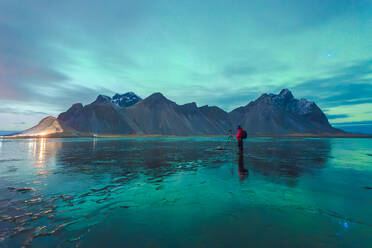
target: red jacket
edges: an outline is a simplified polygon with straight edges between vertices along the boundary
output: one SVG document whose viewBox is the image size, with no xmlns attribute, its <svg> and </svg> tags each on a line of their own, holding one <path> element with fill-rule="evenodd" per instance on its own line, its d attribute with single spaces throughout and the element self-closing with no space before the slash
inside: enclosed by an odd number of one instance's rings
<svg viewBox="0 0 372 248">
<path fill-rule="evenodd" d="M 239 128 L 237 133 L 236 137 L 238 141 L 241 140 L 242 140 L 243 133 L 243 129 L 241 128 Z"/>
</svg>

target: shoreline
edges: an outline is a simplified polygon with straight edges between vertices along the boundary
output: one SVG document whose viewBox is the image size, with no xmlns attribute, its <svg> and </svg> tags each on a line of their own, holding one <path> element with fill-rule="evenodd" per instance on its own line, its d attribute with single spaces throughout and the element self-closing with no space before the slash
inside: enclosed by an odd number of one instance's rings
<svg viewBox="0 0 372 248">
<path fill-rule="evenodd" d="M 25 136 L 0 136 L 0 139 L 30 139 L 53 138 L 97 138 L 101 139 L 110 138 L 197 138 L 220 137 L 229 137 L 229 135 L 194 135 L 188 136 L 166 135 L 157 135 L 99 135 L 95 136 L 89 135 L 47 135 Z M 268 135 L 260 135 L 248 135 L 247 139 L 248 138 L 259 137 L 285 138 L 372 138 L 372 135 L 364 134 L 304 134 L 294 134 L 280 135 L 276 134 Z"/>
</svg>

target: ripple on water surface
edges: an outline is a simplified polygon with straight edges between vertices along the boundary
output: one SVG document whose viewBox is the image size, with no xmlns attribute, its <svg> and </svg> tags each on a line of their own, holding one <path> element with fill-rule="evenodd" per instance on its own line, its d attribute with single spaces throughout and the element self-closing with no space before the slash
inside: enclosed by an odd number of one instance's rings
<svg viewBox="0 0 372 248">
<path fill-rule="evenodd" d="M 372 179 L 370 157 L 366 155 L 372 143 L 369 139 L 300 139 L 256 138 L 247 140 L 243 157 L 237 154 L 234 145 L 221 138 L 154 138 L 150 139 L 53 139 L 13 140 L 2 143 L 0 151 L 0 244 L 6 247 L 31 246 L 35 247 L 108 246 L 119 247 L 123 245 L 151 247 L 155 245 L 165 247 L 216 246 L 220 247 L 273 246 L 277 245 L 319 247 L 348 247 L 357 240 L 359 247 L 367 247 L 372 241 L 372 218 L 369 211 L 372 201 L 370 186 Z"/>
</svg>

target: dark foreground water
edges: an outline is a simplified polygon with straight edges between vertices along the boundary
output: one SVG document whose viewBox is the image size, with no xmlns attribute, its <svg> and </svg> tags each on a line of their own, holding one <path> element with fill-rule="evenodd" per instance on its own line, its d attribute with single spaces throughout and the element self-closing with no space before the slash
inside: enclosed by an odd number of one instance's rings
<svg viewBox="0 0 372 248">
<path fill-rule="evenodd" d="M 244 158 L 237 155 L 235 147 L 225 143 L 225 138 L 140 138 L 136 139 L 52 139 L 0 140 L 0 247 L 157 247 L 372 247 L 372 171 L 372 139 L 305 139 L 253 138 L 246 140 Z M 226 150 L 216 150 L 216 146 L 223 146 Z"/>
</svg>

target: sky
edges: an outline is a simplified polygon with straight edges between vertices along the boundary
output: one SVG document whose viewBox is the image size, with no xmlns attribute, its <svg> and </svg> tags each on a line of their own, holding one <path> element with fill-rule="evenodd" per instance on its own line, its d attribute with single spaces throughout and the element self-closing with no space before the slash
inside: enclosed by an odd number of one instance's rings
<svg viewBox="0 0 372 248">
<path fill-rule="evenodd" d="M 57 115 L 65 111 L 74 103 L 89 104 L 100 94 L 110 95 L 132 91 L 144 98 L 157 91 L 179 104 L 195 102 L 199 105 L 216 105 L 227 111 L 246 104 L 265 93 L 277 93 L 283 88 L 289 88 L 296 98 L 305 98 L 315 102 L 326 114 L 333 125 L 341 127 L 357 126 L 372 129 L 372 0 L 190 0 L 186 1 L 144 0 L 113 0 L 109 1 L 91 0 L 0 0 L 0 130 L 23 130 L 37 124 L 40 119 L 48 115 Z"/>
</svg>

